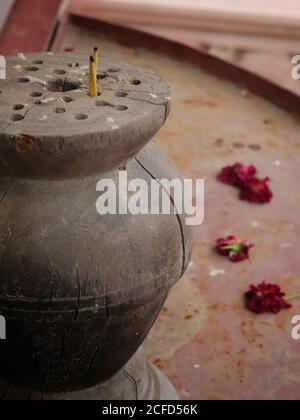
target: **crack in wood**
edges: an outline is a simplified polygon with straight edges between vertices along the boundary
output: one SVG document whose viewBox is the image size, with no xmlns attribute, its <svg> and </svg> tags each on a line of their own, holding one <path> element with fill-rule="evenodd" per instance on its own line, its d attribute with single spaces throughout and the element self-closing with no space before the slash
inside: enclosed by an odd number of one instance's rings
<svg viewBox="0 0 300 420">
<path fill-rule="evenodd" d="M 9 192 L 11 188 L 15 181 L 15 179 L 12 179 L 10 183 L 7 188 L 3 194 L 3 195 L 0 200 L 0 203 L 2 203 Z"/>
<path fill-rule="evenodd" d="M 168 195 L 173 206 L 175 211 L 175 215 L 177 219 L 179 225 L 181 237 L 182 246 L 183 254 L 183 258 L 181 276 L 183 275 L 185 271 L 186 253 L 186 249 L 184 231 L 182 223 L 180 216 L 176 210 L 175 203 L 173 198 L 163 186 L 162 187 L 167 195 Z M 135 159 L 140 166 L 150 175 L 152 179 L 157 181 L 157 177 L 156 177 L 141 163 L 137 157 Z"/>
</svg>

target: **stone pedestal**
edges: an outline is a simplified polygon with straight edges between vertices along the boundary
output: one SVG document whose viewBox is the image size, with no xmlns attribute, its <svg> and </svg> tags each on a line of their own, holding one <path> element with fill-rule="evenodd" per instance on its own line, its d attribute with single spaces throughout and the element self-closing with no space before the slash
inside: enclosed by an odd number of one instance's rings
<svg viewBox="0 0 300 420">
<path fill-rule="evenodd" d="M 0 341 L 0 377 L 4 385 L 0 395 L 17 399 L 19 394 L 37 398 L 109 399 L 164 398 L 168 393 L 165 379 L 152 367 L 147 366 L 140 355 L 129 361 L 143 342 L 154 322 L 172 286 L 183 274 L 189 262 L 192 242 L 190 229 L 185 225 L 184 215 L 176 214 L 172 193 L 168 195 L 171 211 L 169 215 L 149 214 L 98 214 L 96 204 L 101 192 L 96 191 L 99 180 L 110 179 L 118 192 L 120 171 L 126 171 L 129 182 L 134 179 L 142 180 L 150 189 L 151 183 L 163 178 L 179 178 L 178 172 L 168 157 L 153 143 L 148 143 L 166 120 L 169 110 L 169 91 L 164 81 L 152 71 L 113 59 L 102 58 L 98 78 L 103 94 L 95 98 L 88 96 L 87 55 L 20 54 L 7 60 L 7 80 L 0 83 L 0 312 L 7 319 L 7 339 Z"/>
</svg>

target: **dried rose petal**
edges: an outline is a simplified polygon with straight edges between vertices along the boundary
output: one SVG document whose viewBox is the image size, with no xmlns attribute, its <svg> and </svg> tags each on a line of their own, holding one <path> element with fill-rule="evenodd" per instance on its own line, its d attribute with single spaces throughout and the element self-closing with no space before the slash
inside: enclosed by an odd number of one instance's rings
<svg viewBox="0 0 300 420">
<path fill-rule="evenodd" d="M 288 309 L 293 306 L 284 299 L 286 293 L 283 293 L 278 285 L 270 284 L 263 283 L 257 286 L 251 285 L 250 290 L 245 294 L 246 304 L 247 309 L 257 314 L 268 313 L 273 313 L 277 314 L 284 309 Z"/>
<path fill-rule="evenodd" d="M 229 236 L 226 238 L 219 238 L 216 243 L 216 248 L 218 253 L 222 255 L 227 256 L 231 262 L 238 262 L 243 261 L 249 259 L 249 250 L 256 245 L 248 242 L 243 242 L 239 239 L 234 236 Z"/>
<path fill-rule="evenodd" d="M 224 167 L 218 177 L 218 180 L 226 184 L 235 186 L 240 187 L 246 182 L 251 181 L 255 179 L 255 175 L 257 171 L 256 167 L 252 165 L 245 166 L 241 163 L 237 163 L 232 166 Z"/>
<path fill-rule="evenodd" d="M 262 180 L 255 178 L 253 180 L 245 182 L 241 188 L 240 199 L 248 201 L 252 203 L 258 203 L 263 204 L 268 203 L 273 199 L 273 194 L 268 185 L 269 177 Z"/>
</svg>

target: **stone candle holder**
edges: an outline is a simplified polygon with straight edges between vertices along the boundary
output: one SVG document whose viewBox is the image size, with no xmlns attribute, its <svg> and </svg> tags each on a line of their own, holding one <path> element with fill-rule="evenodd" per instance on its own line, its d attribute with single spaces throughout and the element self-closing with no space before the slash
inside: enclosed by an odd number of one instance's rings
<svg viewBox="0 0 300 420">
<path fill-rule="evenodd" d="M 152 71 L 122 61 L 101 57 L 98 79 L 103 91 L 101 96 L 92 99 L 88 94 L 88 57 L 84 55 L 41 53 L 7 58 L 7 80 L 0 83 L 0 312 L 6 319 L 7 338 L 0 341 L 0 394 L 3 399 L 152 399 L 175 398 L 175 392 L 164 376 L 147 362 L 139 349 L 159 313 L 171 287 L 183 274 L 189 262 L 192 242 L 190 230 L 181 215 L 99 215 L 96 210 L 97 193 L 96 186 L 99 179 L 108 178 L 118 182 L 119 170 L 126 170 L 129 179 L 142 178 L 149 184 L 154 179 L 180 177 L 171 161 L 154 143 L 148 143 L 165 122 L 169 112 L 169 89 L 163 80 Z"/>
</svg>

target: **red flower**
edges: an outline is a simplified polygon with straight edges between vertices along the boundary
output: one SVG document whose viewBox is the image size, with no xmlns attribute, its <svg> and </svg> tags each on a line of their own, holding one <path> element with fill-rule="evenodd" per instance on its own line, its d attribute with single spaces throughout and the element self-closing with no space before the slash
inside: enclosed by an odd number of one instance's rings
<svg viewBox="0 0 300 420">
<path fill-rule="evenodd" d="M 273 194 L 268 185 L 269 177 L 261 180 L 256 177 L 257 170 L 255 166 L 251 165 L 245 166 L 240 163 L 236 163 L 236 164 L 232 166 L 224 167 L 221 172 L 218 176 L 218 180 L 224 183 L 240 188 L 241 192 L 240 197 L 241 200 L 245 200 L 254 203 L 259 203 L 261 204 L 268 203 L 273 199 Z"/>
<path fill-rule="evenodd" d="M 288 309 L 293 306 L 285 300 L 285 293 L 283 293 L 278 285 L 271 284 L 267 284 L 264 282 L 257 286 L 251 285 L 250 290 L 245 294 L 246 304 L 247 309 L 257 314 L 268 313 L 272 313 L 277 314 L 284 309 Z"/>
<path fill-rule="evenodd" d="M 255 179 L 255 175 L 257 171 L 256 167 L 252 165 L 245 166 L 239 162 L 234 165 L 223 168 L 221 172 L 218 177 L 219 181 L 223 182 L 223 183 L 239 187 L 242 187 L 245 182 L 251 181 Z"/>
<path fill-rule="evenodd" d="M 243 261 L 249 259 L 249 250 L 256 245 L 248 242 L 244 243 L 239 239 L 234 236 L 230 236 L 226 238 L 219 238 L 216 243 L 216 248 L 218 253 L 222 255 L 227 256 L 231 262 L 238 262 Z"/>
<path fill-rule="evenodd" d="M 244 183 L 241 189 L 240 199 L 248 201 L 252 203 L 259 203 L 261 204 L 268 203 L 273 199 L 273 194 L 268 185 L 269 177 L 262 180 L 255 178 L 251 180 Z"/>
</svg>

